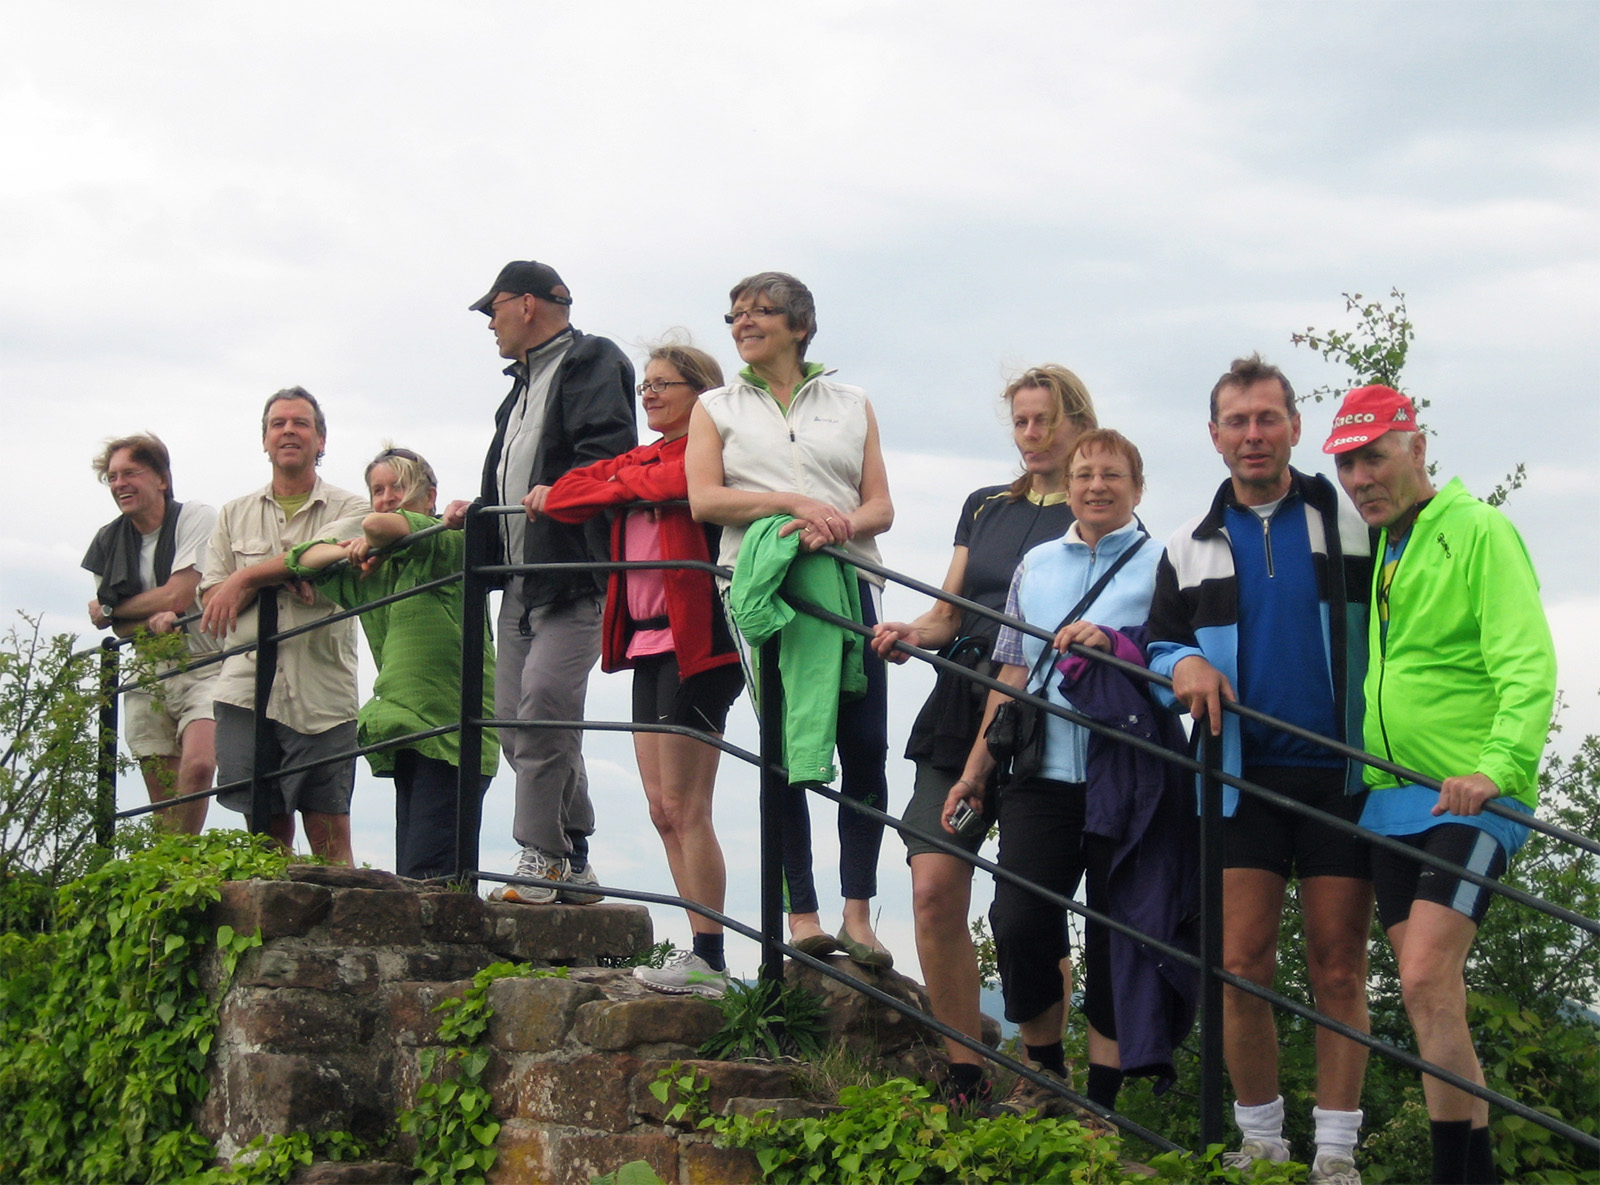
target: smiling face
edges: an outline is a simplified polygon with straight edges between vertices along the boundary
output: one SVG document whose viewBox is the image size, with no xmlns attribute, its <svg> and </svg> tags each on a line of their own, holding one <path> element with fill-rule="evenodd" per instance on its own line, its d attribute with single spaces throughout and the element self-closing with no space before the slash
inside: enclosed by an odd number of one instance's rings
<svg viewBox="0 0 1600 1185">
<path fill-rule="evenodd" d="M 1247 386 L 1231 385 L 1218 391 L 1216 417 L 1209 426 L 1214 446 L 1226 463 L 1232 476 L 1235 497 L 1244 505 L 1260 505 L 1274 501 L 1288 492 L 1290 481 L 1288 469 L 1292 448 L 1300 441 L 1301 417 L 1287 413 L 1287 402 L 1281 383 L 1276 378 L 1259 380 Z"/>
<path fill-rule="evenodd" d="M 275 400 L 267 411 L 263 446 L 276 471 L 288 475 L 303 475 L 313 470 L 325 444 L 324 438 L 317 431 L 315 410 L 307 400 L 292 397 Z"/>
<path fill-rule="evenodd" d="M 649 361 L 644 376 L 646 387 L 641 397 L 649 428 L 669 440 L 678 439 L 687 433 L 691 413 L 700 393 L 686 380 L 678 368 L 663 359 L 656 358 Z M 660 393 L 649 389 L 651 383 L 669 383 Z"/>
<path fill-rule="evenodd" d="M 775 303 L 766 292 L 744 294 L 734 302 L 730 311 L 735 317 L 731 332 L 737 351 L 744 362 L 759 371 L 791 365 L 798 367 L 800 344 L 806 336 L 804 331 L 792 328 L 784 311 L 765 311 L 773 308 Z"/>
<path fill-rule="evenodd" d="M 1065 487 L 1065 472 L 1081 427 L 1075 421 L 1060 416 L 1056 399 L 1050 391 L 1037 385 L 1019 388 L 1011 399 L 1011 415 L 1013 438 L 1025 469 L 1034 478 L 1034 489 L 1040 492 L 1051 492 Z"/>
<path fill-rule="evenodd" d="M 1101 447 L 1074 452 L 1068 472 L 1069 503 L 1076 519 L 1080 537 L 1093 548 L 1102 537 L 1130 523 L 1143 494 L 1133 476 L 1134 466 L 1121 451 Z"/>
<path fill-rule="evenodd" d="M 394 468 L 379 461 L 371 466 L 367 475 L 370 499 L 374 512 L 389 513 L 403 509 L 422 514 L 432 514 L 437 490 L 429 485 L 419 490 L 408 499 L 405 484 Z"/>
<path fill-rule="evenodd" d="M 1369 526 L 1387 529 L 1392 539 L 1409 529 L 1421 503 L 1435 493 L 1427 474 L 1426 443 L 1422 433 L 1389 432 L 1362 446 L 1337 455 L 1336 464 L 1339 481 L 1360 515 Z"/>
<path fill-rule="evenodd" d="M 135 458 L 131 449 L 124 448 L 114 451 L 107 464 L 105 477 L 110 491 L 122 514 L 132 519 L 142 533 L 147 533 L 161 524 L 168 485 L 156 472 Z"/>
</svg>

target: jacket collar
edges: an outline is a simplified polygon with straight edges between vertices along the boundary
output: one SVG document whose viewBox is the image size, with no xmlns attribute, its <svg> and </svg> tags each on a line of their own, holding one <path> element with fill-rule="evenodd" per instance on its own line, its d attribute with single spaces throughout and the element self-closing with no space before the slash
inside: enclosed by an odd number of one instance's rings
<svg viewBox="0 0 1600 1185">
<path fill-rule="evenodd" d="M 1337 494 L 1328 480 L 1320 475 L 1305 475 L 1290 465 L 1290 487 L 1284 498 L 1285 503 L 1297 495 L 1325 516 L 1337 513 Z M 1206 515 L 1192 532 L 1192 537 L 1199 540 L 1215 537 L 1223 529 L 1227 509 L 1246 509 L 1236 500 L 1230 478 L 1222 482 Z"/>
</svg>

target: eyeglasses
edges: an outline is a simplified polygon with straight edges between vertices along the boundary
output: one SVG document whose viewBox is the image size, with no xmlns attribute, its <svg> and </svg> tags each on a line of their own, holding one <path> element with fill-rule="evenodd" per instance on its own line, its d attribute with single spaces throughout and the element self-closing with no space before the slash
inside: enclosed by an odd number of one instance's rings
<svg viewBox="0 0 1600 1185">
<path fill-rule="evenodd" d="M 497 300 L 491 301 L 485 310 L 487 316 L 492 319 L 498 306 L 513 301 L 523 299 L 526 294 L 514 294 Z"/>
<path fill-rule="evenodd" d="M 1111 470 L 1102 471 L 1078 470 L 1069 474 L 1069 480 L 1076 484 L 1085 485 L 1099 480 L 1111 485 L 1129 479 L 1130 475 L 1121 471 Z"/>
<path fill-rule="evenodd" d="M 1239 432 L 1248 430 L 1253 422 L 1259 431 L 1275 431 L 1288 423 L 1288 417 L 1276 412 L 1266 412 L 1252 417 L 1240 415 L 1229 416 L 1217 422 L 1219 427 L 1231 432 Z"/>
<path fill-rule="evenodd" d="M 122 480 L 133 480 L 150 473 L 151 469 L 144 467 L 132 467 L 121 470 L 108 470 L 105 477 L 107 484 L 112 484 Z"/>
<path fill-rule="evenodd" d="M 690 386 L 689 382 L 682 380 L 657 380 L 642 381 L 636 388 L 638 395 L 643 396 L 647 391 L 659 394 L 663 393 L 670 387 L 679 385 Z"/>
<path fill-rule="evenodd" d="M 754 306 L 745 310 L 737 310 L 724 315 L 724 322 L 729 325 L 735 325 L 741 317 L 770 317 L 785 313 L 786 309 L 767 306 Z"/>
</svg>

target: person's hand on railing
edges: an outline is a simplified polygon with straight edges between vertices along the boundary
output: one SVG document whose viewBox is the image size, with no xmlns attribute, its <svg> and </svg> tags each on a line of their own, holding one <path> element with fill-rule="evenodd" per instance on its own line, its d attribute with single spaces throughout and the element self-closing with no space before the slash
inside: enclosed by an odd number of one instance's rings
<svg viewBox="0 0 1600 1185">
<path fill-rule="evenodd" d="M 1111 651 L 1110 640 L 1103 630 L 1092 622 L 1080 619 L 1060 628 L 1052 644 L 1056 650 L 1065 653 L 1074 642 L 1088 647 Z"/>
<path fill-rule="evenodd" d="M 1495 782 L 1485 774 L 1475 772 L 1468 775 L 1451 776 L 1442 780 L 1438 803 L 1432 809 L 1432 814 L 1436 816 L 1447 813 L 1460 816 L 1472 816 L 1481 814 L 1487 801 L 1499 796 L 1500 792 Z"/>
<path fill-rule="evenodd" d="M 443 524 L 451 529 L 461 529 L 464 525 L 466 515 L 473 502 L 466 500 L 454 500 L 447 504 L 442 517 Z"/>
<path fill-rule="evenodd" d="M 248 586 L 245 570 L 241 569 L 232 573 L 220 584 L 211 589 L 206 598 L 200 624 L 200 632 L 221 639 L 235 628 L 240 613 L 251 605 L 255 598 L 255 591 Z"/>
<path fill-rule="evenodd" d="M 146 627 L 152 634 L 167 634 L 175 631 L 179 615 L 171 611 L 163 611 L 151 615 L 146 622 Z"/>
<path fill-rule="evenodd" d="M 906 662 L 909 656 L 903 651 L 894 648 L 895 641 L 902 641 L 911 646 L 922 647 L 920 632 L 911 625 L 901 622 L 883 622 L 873 626 L 873 635 L 869 643 L 874 652 L 882 659 L 888 662 L 899 664 Z"/>
<path fill-rule="evenodd" d="M 1180 660 L 1173 671 L 1172 688 L 1174 696 L 1184 704 L 1194 720 L 1208 722 L 1212 736 L 1220 736 L 1222 724 L 1222 702 L 1235 702 L 1237 698 L 1227 678 L 1207 661 L 1198 655 L 1191 655 Z"/>
<path fill-rule="evenodd" d="M 101 605 L 97 598 L 88 601 L 88 614 L 93 625 L 99 629 L 111 628 L 112 618 L 103 612 Z"/>
<path fill-rule="evenodd" d="M 522 504 L 530 521 L 535 521 L 542 513 L 551 489 L 551 485 L 535 485 L 522 500 Z"/>
</svg>

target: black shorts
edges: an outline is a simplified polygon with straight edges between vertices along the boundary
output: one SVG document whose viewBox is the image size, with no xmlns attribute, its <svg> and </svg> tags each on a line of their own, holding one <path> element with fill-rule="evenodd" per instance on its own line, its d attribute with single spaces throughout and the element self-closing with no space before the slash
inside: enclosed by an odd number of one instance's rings
<svg viewBox="0 0 1600 1185">
<path fill-rule="evenodd" d="M 745 685 L 740 663 L 730 663 L 706 670 L 681 681 L 675 653 L 644 656 L 634 659 L 633 723 L 668 724 L 693 728 L 713 734 L 723 734 L 731 706 Z"/>
<path fill-rule="evenodd" d="M 1259 868 L 1288 879 L 1296 874 L 1301 880 L 1321 876 L 1369 879 L 1369 845 L 1358 837 L 1317 820 L 1280 808 L 1242 791 L 1237 812 L 1223 821 L 1223 859 L 1225 868 Z M 1354 824 L 1360 820 L 1367 793 L 1345 794 L 1345 768 L 1252 766 L 1244 768 L 1243 779 Z"/>
<path fill-rule="evenodd" d="M 1381 847 L 1371 848 L 1372 877 L 1380 920 L 1386 930 L 1408 919 L 1413 901 L 1430 901 L 1455 910 L 1479 924 L 1496 894 L 1487 888 Z M 1422 832 L 1390 838 L 1497 881 L 1507 868 L 1507 852 L 1491 834 L 1479 828 L 1460 823 L 1442 823 Z"/>
</svg>

